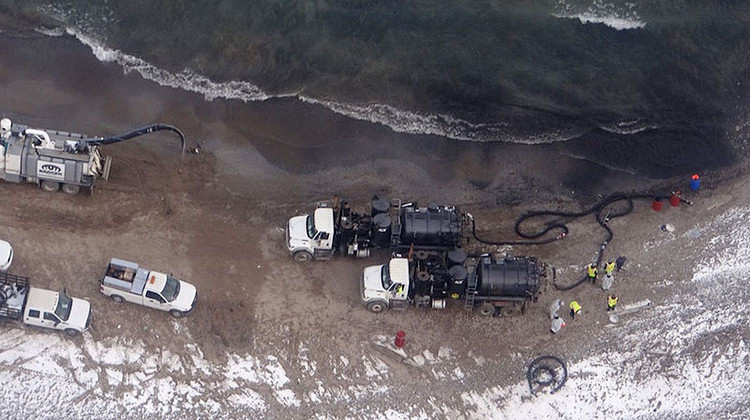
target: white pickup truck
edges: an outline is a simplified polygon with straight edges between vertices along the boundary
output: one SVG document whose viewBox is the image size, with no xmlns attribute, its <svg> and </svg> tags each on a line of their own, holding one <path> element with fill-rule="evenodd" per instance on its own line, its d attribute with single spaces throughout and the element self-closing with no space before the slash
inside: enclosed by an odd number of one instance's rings
<svg viewBox="0 0 750 420">
<path fill-rule="evenodd" d="M 0 317 L 16 320 L 22 319 L 25 324 L 45 328 L 60 330 L 71 336 L 75 336 L 88 330 L 92 318 L 89 301 L 70 297 L 64 292 L 58 292 L 30 287 L 28 278 L 4 273 L 0 273 Z"/>
<path fill-rule="evenodd" d="M 194 309 L 197 298 L 196 288 L 191 284 L 169 275 L 143 268 L 133 262 L 112 258 L 101 282 L 100 291 L 117 303 L 121 303 L 125 301 L 169 312 L 173 316 L 178 318 L 188 314 Z"/>
</svg>

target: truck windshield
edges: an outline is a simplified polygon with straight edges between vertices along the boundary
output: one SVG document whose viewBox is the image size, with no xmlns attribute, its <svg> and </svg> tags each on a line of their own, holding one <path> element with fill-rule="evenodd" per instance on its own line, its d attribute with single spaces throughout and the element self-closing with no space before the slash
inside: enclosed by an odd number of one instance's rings
<svg viewBox="0 0 750 420">
<path fill-rule="evenodd" d="M 59 293 L 58 302 L 57 306 L 54 312 L 61 320 L 66 321 L 69 319 L 70 314 L 72 306 L 72 299 L 61 292 Z"/>
<path fill-rule="evenodd" d="M 314 220 L 312 216 L 308 216 L 306 221 L 307 233 L 309 238 L 313 238 L 317 233 L 317 231 L 314 224 Z"/>
<path fill-rule="evenodd" d="M 161 294 L 166 300 L 170 302 L 174 301 L 179 294 L 180 288 L 180 284 L 179 280 L 171 276 L 167 276 L 167 280 L 164 288 L 161 293 Z"/>
<path fill-rule="evenodd" d="M 384 264 L 381 269 L 381 276 L 382 284 L 384 289 L 388 290 L 393 283 L 390 277 L 389 272 L 389 268 L 388 264 Z"/>
</svg>

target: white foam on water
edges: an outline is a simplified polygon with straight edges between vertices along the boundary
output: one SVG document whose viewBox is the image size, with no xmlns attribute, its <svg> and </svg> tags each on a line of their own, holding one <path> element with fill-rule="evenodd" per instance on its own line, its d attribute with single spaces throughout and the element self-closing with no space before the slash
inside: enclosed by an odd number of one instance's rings
<svg viewBox="0 0 750 420">
<path fill-rule="evenodd" d="M 605 0 L 594 0 L 585 6 L 578 5 L 574 5 L 565 0 L 559 0 L 557 4 L 556 12 L 552 15 L 559 18 L 572 19 L 577 19 L 583 24 L 602 24 L 619 31 L 623 30 L 643 29 L 647 24 L 640 17 L 637 11 L 637 7 L 634 3 L 628 2 L 609 2 Z"/>
<path fill-rule="evenodd" d="M 179 73 L 173 73 L 156 67 L 140 58 L 124 53 L 119 50 L 107 48 L 94 38 L 85 34 L 74 28 L 67 28 L 66 32 L 90 48 L 95 57 L 102 62 L 111 62 L 120 65 L 125 73 L 135 71 L 145 79 L 153 81 L 162 86 L 177 88 L 201 94 L 209 101 L 219 98 L 240 100 L 246 102 L 266 100 L 271 97 L 258 87 L 250 83 L 241 81 L 215 82 L 190 70 L 186 69 Z M 279 97 L 294 95 L 275 95 Z"/>
<path fill-rule="evenodd" d="M 393 106 L 382 104 L 357 104 L 345 103 L 329 100 L 322 100 L 299 95 L 299 99 L 304 102 L 323 106 L 337 113 L 355 119 L 384 125 L 396 132 L 419 135 L 437 135 L 457 140 L 481 142 L 492 141 L 500 141 L 521 144 L 546 144 L 564 141 L 579 137 L 584 133 L 585 129 L 574 127 L 522 134 L 515 133 L 505 123 L 474 123 L 443 114 L 425 114 L 402 110 Z"/>
<path fill-rule="evenodd" d="M 295 98 L 302 102 L 322 106 L 338 114 L 358 120 L 383 125 L 396 132 L 417 135 L 435 135 L 457 140 L 482 142 L 497 141 L 521 144 L 545 144 L 570 140 L 583 134 L 588 129 L 576 127 L 558 127 L 554 129 L 520 133 L 516 132 L 505 123 L 474 123 L 444 114 L 421 113 L 403 110 L 390 105 L 380 104 L 353 104 L 330 100 L 312 98 L 295 93 L 270 94 L 250 82 L 236 80 L 221 82 L 217 82 L 188 69 L 175 73 L 157 67 L 138 57 L 108 47 L 98 39 L 79 29 L 70 26 L 64 31 L 91 49 L 94 56 L 100 61 L 119 65 L 125 73 L 135 72 L 145 79 L 163 86 L 180 89 L 201 94 L 208 102 L 216 99 L 239 100 L 245 102 L 263 101 L 272 98 Z M 70 14 L 60 10 L 50 9 L 40 9 L 45 13 L 49 14 L 63 22 L 71 21 Z M 57 30 L 50 30 L 39 28 L 38 32 L 51 36 L 59 36 Z"/>
<path fill-rule="evenodd" d="M 59 28 L 54 28 L 38 27 L 33 30 L 35 31 L 46 36 L 53 37 L 59 37 L 65 35 L 65 31 L 63 29 Z"/>
</svg>

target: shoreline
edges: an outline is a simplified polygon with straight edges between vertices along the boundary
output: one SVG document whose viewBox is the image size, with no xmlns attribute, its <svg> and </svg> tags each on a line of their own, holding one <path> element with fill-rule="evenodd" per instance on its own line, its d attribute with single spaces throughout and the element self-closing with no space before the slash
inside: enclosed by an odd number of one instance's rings
<svg viewBox="0 0 750 420">
<path fill-rule="evenodd" d="M 442 155 L 433 159 L 449 158 L 461 150 L 489 150 L 488 154 L 497 156 L 507 151 L 513 153 L 528 147 L 549 152 L 548 160 L 563 160 L 563 166 L 579 168 L 589 166 L 596 169 L 590 174 L 579 174 L 575 183 L 584 184 L 583 178 L 617 176 L 619 171 L 644 179 L 660 180 L 695 172 L 696 167 L 716 169 L 732 164 L 745 157 L 737 156 L 741 147 L 724 144 L 731 141 L 716 129 L 714 133 L 694 133 L 691 128 L 649 129 L 620 133 L 615 129 L 594 124 L 582 134 L 565 141 L 529 145 L 496 141 L 479 142 L 452 139 L 437 135 L 411 134 L 394 131 L 386 126 L 387 122 L 373 123 L 331 110 L 320 101 L 308 102 L 296 97 L 276 97 L 260 101 L 244 101 L 228 99 L 202 100 L 201 94 L 176 88 L 197 116 L 199 110 L 212 114 L 223 114 L 222 119 L 229 124 L 228 129 L 241 129 L 249 133 L 247 137 L 261 136 L 267 138 L 257 144 L 262 147 L 278 141 L 280 150 L 292 145 L 301 148 L 329 148 L 317 154 L 334 154 L 345 158 L 345 164 L 354 162 L 356 156 L 402 155 L 404 150 L 418 156 L 422 151 L 412 143 L 427 144 L 424 148 L 443 151 Z M 57 48 L 52 53 L 43 53 L 66 68 L 69 60 L 60 49 L 82 57 L 81 46 L 86 51 L 89 47 L 73 36 L 65 34 L 47 40 L 58 47 L 44 47 L 40 49 Z M 290 164 L 272 147 L 265 147 L 264 152 L 275 158 L 274 163 L 293 171 L 302 163 L 313 171 L 327 165 L 315 165 L 298 159 L 304 152 L 286 149 L 287 157 L 296 162 Z M 155 82 L 145 79 L 139 84 L 132 79 L 137 71 L 126 69 L 127 75 L 118 81 L 116 75 L 111 73 L 104 78 L 108 84 L 126 82 L 146 89 L 157 86 Z M 117 64 L 81 58 L 95 67 L 105 69 Z M 169 87 L 159 86 L 158 90 L 169 96 Z M 572 177 L 557 172 L 553 177 L 567 179 Z M 242 123 L 243 117 L 253 121 L 253 126 Z M 343 155 L 334 149 L 342 147 L 348 152 Z M 580 165 L 574 165 L 578 159 L 590 162 Z M 579 185 L 571 185 L 572 189 L 581 189 Z"/>
<path fill-rule="evenodd" d="M 590 196 L 605 194 L 610 185 L 627 190 L 662 185 L 670 180 L 612 170 L 598 164 L 579 160 L 575 151 L 591 146 L 569 142 L 565 144 L 531 145 L 465 142 L 435 136 L 402 134 L 378 124 L 354 120 L 321 107 L 283 98 L 250 103 L 228 100 L 205 101 L 201 95 L 172 88 L 162 87 L 135 74 L 124 74 L 116 64 L 98 62 L 86 47 L 69 37 L 40 37 L 30 39 L 12 39 L 0 56 L 8 65 L 0 73 L 5 99 L 4 108 L 18 116 L 18 120 L 32 125 L 81 132 L 91 135 L 115 133 L 158 120 L 182 127 L 192 145 L 214 143 L 216 148 L 246 145 L 259 153 L 266 162 L 290 174 L 311 175 L 332 170 L 346 179 L 347 167 L 365 166 L 374 162 L 392 162 L 408 171 L 415 167 L 426 179 L 408 181 L 398 189 L 407 189 L 405 185 L 458 181 L 472 186 L 478 194 L 502 195 L 511 190 L 522 190 L 526 184 L 531 198 L 539 189 L 548 195 L 565 195 L 567 190 Z M 385 173 L 382 184 L 395 185 L 404 183 Z"/>
</svg>

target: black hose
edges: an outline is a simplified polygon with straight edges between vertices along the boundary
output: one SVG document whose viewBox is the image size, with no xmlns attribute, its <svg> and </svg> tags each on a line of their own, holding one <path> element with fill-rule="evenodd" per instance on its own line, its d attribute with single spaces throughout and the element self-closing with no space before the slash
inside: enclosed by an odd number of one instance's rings
<svg viewBox="0 0 750 420">
<path fill-rule="evenodd" d="M 553 386 L 549 393 L 554 393 L 564 385 L 567 379 L 567 368 L 564 361 L 560 357 L 552 355 L 542 355 L 532 360 L 528 366 L 526 374 L 531 393 L 535 396 L 538 389 L 549 386 Z M 546 373 L 550 378 L 546 380 L 540 380 L 537 375 L 541 372 Z M 558 368 L 561 370 L 559 375 L 556 373 Z M 553 366 L 556 364 L 560 366 Z"/>
<path fill-rule="evenodd" d="M 606 237 L 600 246 L 595 264 L 596 268 L 601 264 L 606 248 L 613 238 L 614 234 L 612 230 L 608 225 L 609 220 L 627 215 L 633 211 L 634 207 L 633 200 L 638 199 L 660 200 L 669 199 L 673 195 L 667 195 L 636 193 L 614 193 L 586 209 L 578 212 L 548 211 L 530 211 L 520 216 L 517 220 L 514 227 L 515 233 L 527 241 L 491 241 L 480 239 L 476 233 L 476 224 L 472 217 L 472 234 L 477 241 L 488 245 L 538 245 L 551 243 L 563 239 L 569 232 L 568 228 L 564 222 L 556 220 L 545 223 L 545 228 L 539 231 L 531 233 L 524 232 L 520 227 L 523 223 L 537 217 L 554 216 L 570 220 L 586 216 L 594 213 L 597 222 L 606 232 Z M 615 212 L 611 211 L 603 216 L 603 212 L 611 205 L 624 199 L 627 203 L 627 207 L 623 210 Z M 552 282 L 558 290 L 569 290 L 583 283 L 589 277 L 585 276 L 571 285 L 561 286 L 557 284 L 556 280 Z M 537 240 L 557 228 L 559 232 L 555 237 Z M 680 201 L 693 205 L 691 202 L 680 197 Z"/>
<path fill-rule="evenodd" d="M 126 140 L 143 135 L 158 131 L 167 130 L 175 132 L 179 135 L 181 142 L 181 153 L 179 171 L 181 174 L 184 159 L 186 144 L 185 137 L 181 130 L 174 126 L 166 124 L 157 123 L 146 126 L 137 129 L 126 133 L 115 136 L 87 139 L 84 140 L 86 146 L 93 145 L 104 145 L 111 144 Z"/>
</svg>

